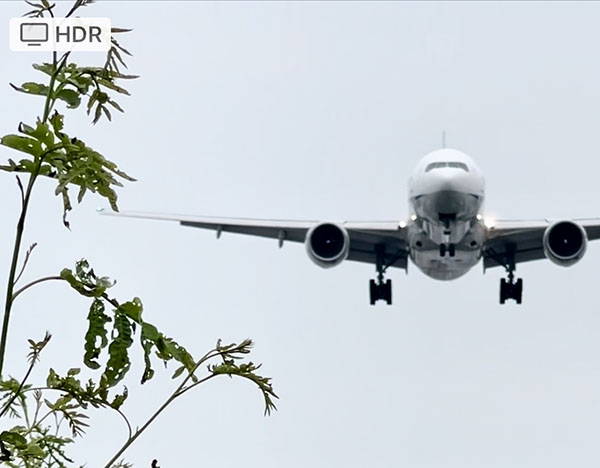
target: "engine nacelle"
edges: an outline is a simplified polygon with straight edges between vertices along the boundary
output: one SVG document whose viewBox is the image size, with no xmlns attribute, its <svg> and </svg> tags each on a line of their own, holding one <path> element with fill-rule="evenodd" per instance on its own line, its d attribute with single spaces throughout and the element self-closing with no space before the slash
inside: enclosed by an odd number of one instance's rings
<svg viewBox="0 0 600 468">
<path fill-rule="evenodd" d="M 549 226 L 546 230 L 543 237 L 543 246 L 546 257 L 556 264 L 562 266 L 571 266 L 580 260 L 586 252 L 587 244 L 587 236 L 585 230 L 577 223 L 570 221 L 559 221 Z"/>
<path fill-rule="evenodd" d="M 334 223 L 327 222 L 316 225 L 307 232 L 305 243 L 308 255 L 313 262 L 324 268 L 336 266 L 348 257 L 350 242 L 348 233 L 346 229 Z"/>
</svg>

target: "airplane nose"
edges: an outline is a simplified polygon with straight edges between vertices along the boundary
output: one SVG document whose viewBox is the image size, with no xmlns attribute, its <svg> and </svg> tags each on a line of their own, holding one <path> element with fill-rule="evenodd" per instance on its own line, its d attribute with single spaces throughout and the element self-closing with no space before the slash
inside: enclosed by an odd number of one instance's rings
<svg viewBox="0 0 600 468">
<path fill-rule="evenodd" d="M 451 214 L 455 215 L 465 210 L 465 195 L 450 188 L 439 192 L 435 198 L 434 205 L 435 212 L 442 214 Z"/>
<path fill-rule="evenodd" d="M 468 193 L 473 193 L 473 186 L 477 179 L 471 174 L 455 169 L 449 169 L 438 175 L 438 190 L 443 191 L 450 191 Z"/>
</svg>

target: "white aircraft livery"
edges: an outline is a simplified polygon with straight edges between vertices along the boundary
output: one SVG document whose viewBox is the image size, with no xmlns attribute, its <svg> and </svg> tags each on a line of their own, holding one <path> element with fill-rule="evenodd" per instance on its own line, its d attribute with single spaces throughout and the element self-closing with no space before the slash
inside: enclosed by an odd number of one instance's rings
<svg viewBox="0 0 600 468">
<path fill-rule="evenodd" d="M 473 160 L 463 152 L 454 149 L 444 148 L 432 152 L 420 160 L 409 179 L 409 204 L 412 212 L 407 220 L 360 222 L 267 220 L 139 213 L 116 214 L 121 216 L 179 221 L 181 225 L 214 230 L 219 238 L 224 231 L 277 239 L 280 247 L 287 241 L 304 243 L 309 258 L 320 267 L 327 268 L 335 266 L 346 260 L 368 263 L 375 265 L 377 278 L 370 280 L 370 304 L 382 299 L 388 304 L 392 303 L 391 280 L 385 280 L 385 272 L 391 267 L 408 270 L 409 258 L 425 275 L 438 280 L 451 280 L 462 276 L 481 260 L 484 269 L 500 266 L 506 270 L 508 276 L 500 282 L 500 304 L 511 298 L 520 304 L 522 299 L 523 280 L 514 276 L 517 263 L 547 258 L 559 266 L 571 266 L 581 259 L 586 251 L 587 241 L 600 238 L 600 219 L 516 221 L 494 221 L 485 219 L 482 214 L 485 186 L 483 175 Z"/>
</svg>

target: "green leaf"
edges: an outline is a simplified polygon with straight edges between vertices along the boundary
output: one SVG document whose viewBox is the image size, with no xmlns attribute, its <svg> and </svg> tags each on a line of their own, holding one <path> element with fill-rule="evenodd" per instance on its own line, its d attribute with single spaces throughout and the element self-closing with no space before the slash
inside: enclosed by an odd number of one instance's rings
<svg viewBox="0 0 600 468">
<path fill-rule="evenodd" d="M 37 443 L 32 441 L 27 446 L 21 453 L 21 457 L 26 458 L 32 457 L 31 458 L 43 459 L 46 457 L 46 453 Z"/>
<path fill-rule="evenodd" d="M 120 409 L 120 408 L 127 398 L 128 396 L 128 390 L 126 386 L 122 394 L 117 394 L 113 400 L 110 404 L 110 406 L 114 409 Z"/>
<path fill-rule="evenodd" d="M 40 143 L 44 144 L 46 148 L 51 148 L 54 144 L 54 136 L 48 124 L 42 122 L 37 120 L 35 129 L 25 124 L 21 123 L 19 128 L 21 132 L 29 136 L 34 138 L 40 142 Z"/>
<path fill-rule="evenodd" d="M 183 372 L 186 369 L 185 366 L 181 366 L 173 373 L 172 378 L 173 379 L 175 379 L 179 377 Z"/>
<path fill-rule="evenodd" d="M 42 64 L 33 64 L 32 66 L 33 68 L 46 74 L 49 76 L 52 76 L 54 67 L 53 68 L 53 64 L 49 63 L 44 63 Z"/>
<path fill-rule="evenodd" d="M 125 89 L 117 85 L 113 82 L 111 80 L 101 79 L 97 79 L 98 83 L 105 87 L 115 91 L 121 94 L 127 95 L 131 94 Z"/>
<path fill-rule="evenodd" d="M 56 388 L 60 382 L 60 379 L 57 373 L 51 368 L 50 367 L 49 372 L 46 381 L 46 385 L 51 388 Z"/>
<path fill-rule="evenodd" d="M 90 77 L 84 76 L 79 73 L 74 73 L 67 78 L 67 82 L 71 84 L 77 88 L 81 94 L 87 94 L 90 86 L 93 84 L 93 81 Z"/>
<path fill-rule="evenodd" d="M 74 90 L 65 88 L 61 90 L 56 94 L 57 98 L 67 103 L 67 107 L 72 109 L 76 108 L 80 105 L 81 101 L 81 97 L 80 93 Z"/>
<path fill-rule="evenodd" d="M 143 311 L 143 307 L 141 301 L 137 296 L 132 301 L 126 302 L 120 305 L 119 309 L 126 314 L 126 316 L 134 320 L 137 324 L 142 322 L 141 316 Z"/>
<path fill-rule="evenodd" d="M 145 368 L 142 376 L 141 383 L 143 384 L 152 378 L 154 374 L 151 363 L 150 356 L 153 347 L 159 338 L 160 334 L 155 326 L 149 323 L 144 322 L 141 327 L 140 340 L 144 353 Z"/>
<path fill-rule="evenodd" d="M 109 278 L 105 277 L 98 278 L 94 273 L 85 259 L 83 259 L 76 263 L 76 270 L 74 274 L 71 270 L 67 268 L 63 269 L 60 273 L 61 278 L 68 282 L 71 286 L 81 294 L 87 297 L 91 297 L 98 298 L 102 296 L 108 288 L 112 287 L 115 284 Z"/>
<path fill-rule="evenodd" d="M 129 370 L 131 364 L 128 353 L 130 347 L 133 342 L 132 335 L 132 325 L 124 312 L 118 308 L 115 313 L 113 332 L 113 339 L 108 348 L 109 354 L 109 358 L 103 376 L 105 384 L 108 388 L 112 387 L 122 380 Z"/>
<path fill-rule="evenodd" d="M 50 117 L 49 121 L 53 128 L 56 134 L 60 133 L 63 128 L 63 122 L 64 116 L 56 111 L 55 111 L 53 115 Z"/>
<path fill-rule="evenodd" d="M 16 432 L 10 431 L 3 431 L 0 435 L 0 440 L 14 446 L 19 449 L 23 449 L 23 448 L 27 447 L 27 441 L 25 437 L 20 434 Z"/>
<path fill-rule="evenodd" d="M 84 364 L 92 369 L 98 369 L 101 365 L 96 361 L 101 352 L 108 344 L 107 331 L 105 325 L 112 320 L 104 313 L 105 308 L 103 302 L 96 298 L 92 304 L 88 316 L 88 329 L 85 336 L 85 342 L 84 347 L 85 351 L 84 358 Z"/>
<path fill-rule="evenodd" d="M 116 109 L 120 112 L 123 113 L 124 111 L 118 103 L 112 100 L 111 100 L 107 103 Z"/>
<path fill-rule="evenodd" d="M 21 85 L 21 87 L 16 86 L 12 84 L 9 85 L 17 91 L 29 94 L 36 95 L 41 95 L 46 96 L 49 90 L 48 86 L 39 83 L 31 82 L 26 82 Z"/>
<path fill-rule="evenodd" d="M 18 151 L 24 152 L 34 156 L 39 157 L 43 151 L 40 142 L 32 138 L 15 135 L 11 134 L 3 136 L 0 140 L 0 144 L 9 147 Z"/>
</svg>

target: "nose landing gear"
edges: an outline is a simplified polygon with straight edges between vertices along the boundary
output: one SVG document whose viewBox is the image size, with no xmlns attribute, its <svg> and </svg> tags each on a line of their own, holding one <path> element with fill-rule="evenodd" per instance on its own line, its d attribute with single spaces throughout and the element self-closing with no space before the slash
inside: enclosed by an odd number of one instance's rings
<svg viewBox="0 0 600 468">
<path fill-rule="evenodd" d="M 447 251 L 450 257 L 454 257 L 455 255 L 455 244 L 451 243 L 447 244 L 443 243 L 439 245 L 440 253 L 440 257 L 445 257 Z"/>
</svg>

